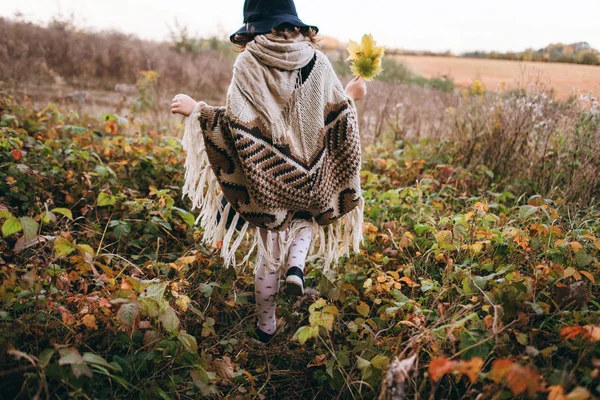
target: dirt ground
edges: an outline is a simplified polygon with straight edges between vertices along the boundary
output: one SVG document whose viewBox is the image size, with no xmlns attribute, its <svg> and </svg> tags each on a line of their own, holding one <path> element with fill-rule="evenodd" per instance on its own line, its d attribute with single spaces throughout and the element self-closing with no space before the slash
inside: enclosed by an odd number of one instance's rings
<svg viewBox="0 0 600 400">
<path fill-rule="evenodd" d="M 572 95 L 588 94 L 591 90 L 596 95 L 600 94 L 600 66 L 594 66 L 554 63 L 521 62 L 504 60 L 495 60 L 446 57 L 418 56 L 397 56 L 397 58 L 406 64 L 414 72 L 429 78 L 447 75 L 452 78 L 458 86 L 468 86 L 476 79 L 481 80 L 487 90 L 494 90 L 501 87 L 503 83 L 509 88 L 523 87 L 525 82 L 529 82 L 538 75 L 546 84 L 555 89 L 558 99 L 565 99 Z"/>
</svg>

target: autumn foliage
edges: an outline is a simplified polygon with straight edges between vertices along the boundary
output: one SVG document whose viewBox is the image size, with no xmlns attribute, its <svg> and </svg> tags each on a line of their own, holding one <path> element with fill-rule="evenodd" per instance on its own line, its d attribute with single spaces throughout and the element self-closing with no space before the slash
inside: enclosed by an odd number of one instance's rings
<svg viewBox="0 0 600 400">
<path fill-rule="evenodd" d="M 35 105 L 32 100 L 0 94 L 0 370 L 0 390 L 12 398 L 197 398 L 203 396 L 252 398 L 292 396 L 296 398 L 376 398 L 388 366 L 417 355 L 412 374 L 404 378 L 410 398 L 513 398 L 586 399 L 600 396 L 600 370 L 598 280 L 600 276 L 600 213 L 595 205 L 575 206 L 562 196 L 550 197 L 516 191 L 522 184 L 493 179 L 490 169 L 465 165 L 455 146 L 424 141 L 374 145 L 364 149 L 362 179 L 365 201 L 364 245 L 361 253 L 343 260 L 337 273 L 324 275 L 312 263 L 307 266 L 306 282 L 313 296 L 277 299 L 280 331 L 266 348 L 253 339 L 254 305 L 251 270 L 224 270 L 215 250 L 198 244 L 203 233 L 181 192 L 184 156 L 177 137 L 179 127 L 163 134 L 138 119 L 124 119 L 116 115 L 84 116 L 52 104 Z"/>
</svg>

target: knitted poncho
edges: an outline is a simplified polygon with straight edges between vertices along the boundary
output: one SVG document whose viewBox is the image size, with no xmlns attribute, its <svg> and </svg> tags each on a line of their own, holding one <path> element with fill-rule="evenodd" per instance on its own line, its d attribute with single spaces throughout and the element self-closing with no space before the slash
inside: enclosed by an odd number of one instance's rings
<svg viewBox="0 0 600 400">
<path fill-rule="evenodd" d="M 338 258 L 352 251 L 357 252 L 362 241 L 363 202 L 360 183 L 361 152 L 356 110 L 353 101 L 348 98 L 327 57 L 316 49 L 304 37 L 288 40 L 270 35 L 256 37 L 237 58 L 225 107 L 213 107 L 203 103 L 198 104 L 188 119 L 182 143 L 187 154 L 184 193 L 201 212 L 197 221 L 204 230 L 203 241 L 220 248 L 226 266 L 236 264 L 236 251 L 245 239 L 251 239 L 252 246 L 240 264 L 246 263 L 255 246 L 259 246 L 274 270 L 286 261 L 273 259 L 271 240 L 263 247 L 258 228 L 269 230 L 277 239 L 284 255 L 298 230 L 308 228 L 313 229 L 313 241 L 306 261 L 321 261 L 325 270 L 337 264 Z M 233 221 L 227 221 L 230 213 L 234 213 Z"/>
</svg>

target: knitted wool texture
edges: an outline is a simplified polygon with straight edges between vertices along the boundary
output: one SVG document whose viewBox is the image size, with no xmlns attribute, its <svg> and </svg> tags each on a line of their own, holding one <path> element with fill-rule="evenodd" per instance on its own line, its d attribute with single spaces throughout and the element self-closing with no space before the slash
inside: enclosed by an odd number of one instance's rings
<svg viewBox="0 0 600 400">
<path fill-rule="evenodd" d="M 225 107 L 213 107 L 200 102 L 187 120 L 182 145 L 187 153 L 184 193 L 201 212 L 197 221 L 204 230 L 203 242 L 220 247 L 225 266 L 245 264 L 257 245 L 272 270 L 286 263 L 285 257 L 274 258 L 270 240 L 264 245 L 259 239 L 259 228 L 286 234 L 278 234 L 278 244 L 284 256 L 299 230 L 310 227 L 313 239 L 306 261 L 320 261 L 326 271 L 337 264 L 339 258 L 353 251 L 358 252 L 361 243 L 364 201 L 361 194 L 360 177 L 361 153 L 356 110 L 352 100 L 348 98 L 327 57 L 303 39 L 286 40 L 268 35 L 258 37 L 237 57 Z M 251 240 L 252 245 L 241 263 L 236 263 L 236 251 L 246 238 Z M 225 217 L 233 211 L 235 215 L 229 226 Z M 222 198 L 228 201 L 223 209 Z"/>
</svg>

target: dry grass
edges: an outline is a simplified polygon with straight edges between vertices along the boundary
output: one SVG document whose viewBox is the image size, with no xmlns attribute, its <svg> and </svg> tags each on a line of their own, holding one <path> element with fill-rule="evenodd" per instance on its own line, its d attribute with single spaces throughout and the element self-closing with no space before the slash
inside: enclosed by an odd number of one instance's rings
<svg viewBox="0 0 600 400">
<path fill-rule="evenodd" d="M 521 62 L 504 60 L 492 60 L 449 57 L 415 56 L 402 56 L 396 57 L 416 73 L 429 78 L 446 75 L 452 77 L 458 86 L 469 86 L 475 79 L 479 79 L 489 89 L 494 89 L 499 87 L 504 83 L 508 89 L 518 88 L 527 75 L 541 73 L 555 91 L 557 99 L 565 99 L 574 94 L 586 94 L 591 91 L 597 94 L 600 92 L 600 67 L 594 66 L 553 63 Z"/>
</svg>

